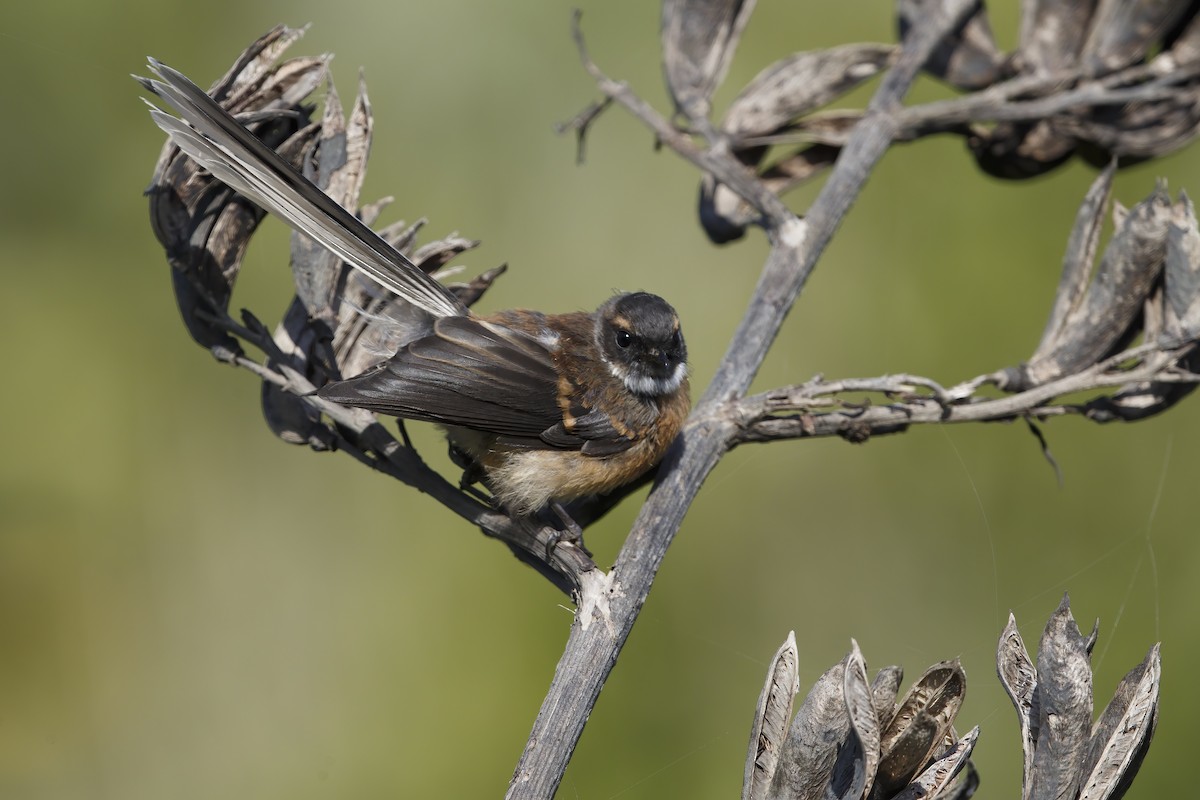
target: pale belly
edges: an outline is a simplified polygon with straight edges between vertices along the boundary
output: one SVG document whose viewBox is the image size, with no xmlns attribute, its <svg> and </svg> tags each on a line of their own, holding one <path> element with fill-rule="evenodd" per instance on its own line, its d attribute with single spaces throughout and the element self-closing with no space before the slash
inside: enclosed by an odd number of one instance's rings
<svg viewBox="0 0 1200 800">
<path fill-rule="evenodd" d="M 659 459 L 669 441 L 660 443 L 656 437 L 647 437 L 621 453 L 600 457 L 583 456 L 579 451 L 559 450 L 525 450 L 498 452 L 493 449 L 495 436 L 461 428 L 447 428 L 447 433 L 454 444 L 482 466 L 488 477 L 489 487 L 503 506 L 517 515 L 528 515 L 554 501 L 565 502 L 584 496 L 608 492 L 636 478 Z"/>
</svg>

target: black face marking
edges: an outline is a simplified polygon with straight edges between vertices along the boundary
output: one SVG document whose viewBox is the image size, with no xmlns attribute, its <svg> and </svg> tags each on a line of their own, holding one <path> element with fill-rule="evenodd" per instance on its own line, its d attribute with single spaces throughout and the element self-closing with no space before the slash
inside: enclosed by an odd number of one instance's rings
<svg viewBox="0 0 1200 800">
<path fill-rule="evenodd" d="M 675 391 L 686 376 L 686 348 L 675 311 L 665 300 L 653 294 L 639 292 L 613 297 L 597 311 L 596 340 L 611 373 L 623 382 L 630 391 L 640 395 L 659 396 Z"/>
</svg>

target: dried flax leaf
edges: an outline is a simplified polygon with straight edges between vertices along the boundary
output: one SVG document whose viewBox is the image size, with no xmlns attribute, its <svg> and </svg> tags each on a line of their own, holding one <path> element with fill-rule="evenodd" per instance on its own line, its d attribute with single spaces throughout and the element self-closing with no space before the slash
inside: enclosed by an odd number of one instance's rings
<svg viewBox="0 0 1200 800">
<path fill-rule="evenodd" d="M 762 800 L 766 798 L 777 769 L 787 731 L 795 696 L 799 690 L 798 673 L 798 653 L 794 632 L 790 633 L 771 661 L 766 682 L 760 695 L 752 728 L 744 775 L 742 798 L 746 800 Z"/>
<path fill-rule="evenodd" d="M 1033 707 L 1037 686 L 1037 674 L 1016 625 L 1014 615 L 1010 612 L 1008 622 L 1000 637 L 997 649 L 997 670 L 998 676 L 1017 713 L 1020 726 L 1023 755 L 1023 787 L 1028 790 L 1036 737 L 1036 731 Z"/>
<path fill-rule="evenodd" d="M 1037 661 L 1038 687 L 1038 721 L 1039 733 L 1033 759 L 1028 795 L 1033 800 L 1075 798 L 1081 778 L 1080 767 L 1087 752 L 1092 716 L 1092 674 L 1084 638 L 1070 612 L 1068 596 L 1064 596 L 1063 600 L 1048 622 L 1040 642 Z"/>
<path fill-rule="evenodd" d="M 843 683 L 846 666 L 846 658 L 820 676 L 810 690 L 790 726 L 768 797 L 777 800 L 818 800 L 824 796 L 838 752 L 850 733 L 850 723 L 843 694 Z"/>
<path fill-rule="evenodd" d="M 1161 670 L 1160 645 L 1156 643 L 1143 661 L 1123 678 L 1113 697 L 1093 729 L 1089 754 L 1083 770 L 1084 778 L 1078 800 L 1109 800 L 1121 797 L 1134 778 L 1150 744 L 1157 722 Z"/>
<path fill-rule="evenodd" d="M 708 116 L 712 93 L 724 78 L 743 31 L 755 6 L 755 0 L 664 0 L 661 31 L 664 73 L 676 109 L 692 120 Z"/>
</svg>

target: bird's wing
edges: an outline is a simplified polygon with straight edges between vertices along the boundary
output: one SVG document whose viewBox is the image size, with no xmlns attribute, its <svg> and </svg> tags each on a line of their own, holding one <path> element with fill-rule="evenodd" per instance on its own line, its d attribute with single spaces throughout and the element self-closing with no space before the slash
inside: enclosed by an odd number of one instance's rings
<svg viewBox="0 0 1200 800">
<path fill-rule="evenodd" d="M 437 316 L 464 315 L 468 310 L 452 293 L 424 272 L 272 151 L 185 75 L 151 58 L 148 66 L 161 80 L 134 77 L 149 91 L 166 101 L 182 116 L 180 120 L 152 106 L 151 117 L 183 152 L 190 156 L 221 181 L 308 236 L 403 299 Z"/>
<path fill-rule="evenodd" d="M 448 317 L 435 320 L 433 333 L 412 342 L 376 368 L 349 380 L 328 384 L 318 392 L 322 398 L 391 415 L 469 428 L 497 435 L 505 445 L 521 448 L 581 450 L 588 455 L 606 455 L 624 450 L 634 442 L 603 422 L 607 417 L 581 405 L 581 398 L 568 395 L 564 401 L 572 414 L 572 425 L 564 426 L 563 390 L 551 351 L 542 342 L 521 332 L 468 317 Z"/>
</svg>

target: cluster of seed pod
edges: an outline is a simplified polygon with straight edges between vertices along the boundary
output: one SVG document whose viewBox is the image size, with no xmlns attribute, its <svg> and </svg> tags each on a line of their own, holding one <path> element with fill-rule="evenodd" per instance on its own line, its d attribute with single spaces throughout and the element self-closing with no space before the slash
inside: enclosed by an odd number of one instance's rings
<svg viewBox="0 0 1200 800">
<path fill-rule="evenodd" d="M 883 667 L 871 681 L 856 642 L 848 655 L 817 679 L 793 719 L 792 708 L 798 690 L 796 641 L 791 633 L 773 659 L 756 710 L 744 776 L 742 800 L 916 800 L 966 800 L 980 783 L 970 757 L 979 734 L 978 726 L 959 738 L 952 725 L 965 697 L 966 676 L 957 660 L 933 665 L 897 700 L 902 674 L 900 667 Z M 1158 645 L 1124 678 L 1099 720 L 1092 724 L 1093 701 L 1090 656 L 1097 635 L 1082 636 L 1064 597 L 1041 637 L 1036 667 L 1029 658 L 1011 615 L 997 647 L 998 673 L 1017 710 L 1024 749 L 1024 799 L 1116 800 L 1128 789 L 1147 751 L 1157 720 L 1161 664 Z"/>
<path fill-rule="evenodd" d="M 214 97 L 243 121 L 259 137 L 347 209 L 354 209 L 368 225 L 375 221 L 391 199 L 358 205 L 371 141 L 372 113 L 363 82 L 347 120 L 330 77 L 327 58 L 301 57 L 278 61 L 284 50 L 301 36 L 304 31 L 278 26 L 251 45 L 212 91 Z M 153 227 L 171 262 L 176 296 L 188 330 L 197 343 L 221 353 L 240 353 L 240 347 L 223 322 L 250 237 L 263 217 L 263 211 L 213 178 L 167 141 L 156 168 L 149 193 Z M 395 350 L 388 340 L 405 305 L 306 237 L 292 233 L 291 262 L 296 294 L 274 334 L 268 367 L 277 370 L 284 365 L 319 386 L 329 380 L 352 376 Z M 326 429 L 312 404 L 270 382 L 263 382 L 262 408 L 269 426 L 284 441 L 324 448 Z M 378 233 L 424 271 L 435 272 L 478 242 L 454 234 L 418 247 L 417 236 L 425 220 L 410 225 L 400 222 L 383 227 Z M 468 283 L 449 286 L 470 306 L 503 270 L 501 266 Z M 312 108 L 302 101 L 323 84 L 326 88 L 323 117 L 311 123 Z M 247 324 L 253 332 L 261 323 L 247 315 Z"/>
<path fill-rule="evenodd" d="M 1102 167 L 1116 156 L 1123 164 L 1173 152 L 1200 133 L 1200 14 L 1189 0 L 1028 0 L 1022 4 L 1019 42 L 1008 54 L 997 46 L 983 2 L 937 49 L 925 69 L 954 88 L 976 94 L 971 103 L 914 116 L 902 123 L 897 139 L 904 141 L 940 133 L 962 136 L 980 167 L 992 175 L 1016 180 L 1042 174 L 1077 154 Z M 766 67 L 736 96 L 718 123 L 710 121 L 712 93 L 723 79 L 755 3 L 741 0 L 666 0 L 662 28 L 664 69 L 675 106 L 688 125 L 726 147 L 777 195 L 815 177 L 834 163 L 861 111 L 821 109 L 888 67 L 897 51 L 896 45 L 867 43 L 794 53 Z M 727 242 L 740 237 L 756 216 L 740 197 L 708 176 L 701 185 L 700 220 L 712 241 Z M 942 5 L 930 0 L 898 0 L 897 17 L 901 40 Z M 1075 101 L 1048 108 L 1036 102 L 1061 97 L 1074 92 Z"/>
<path fill-rule="evenodd" d="M 1129 209 L 1114 202 L 1112 216 L 1114 232 L 1098 261 L 1099 239 L 1108 205 L 1115 164 L 1111 164 L 1096 178 L 1077 214 L 1064 259 L 1062 275 L 1051 314 L 1035 352 L 1024 364 L 998 373 L 996 383 L 1007 391 L 1024 391 L 1085 370 L 1128 347 L 1139 335 L 1145 344 L 1158 346 L 1148 364 L 1168 378 L 1173 370 L 1195 372 L 1200 366 L 1192 343 L 1200 334 L 1200 234 L 1193 204 L 1184 192 L 1174 202 L 1161 183 L 1149 197 Z M 1195 389 L 1195 382 L 1158 380 L 1131 383 L 1089 409 L 1089 415 L 1098 420 L 1143 418 L 1167 409 Z"/>
</svg>

